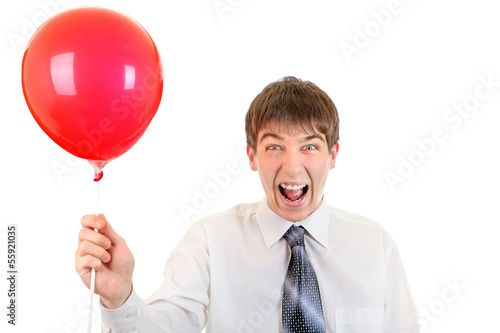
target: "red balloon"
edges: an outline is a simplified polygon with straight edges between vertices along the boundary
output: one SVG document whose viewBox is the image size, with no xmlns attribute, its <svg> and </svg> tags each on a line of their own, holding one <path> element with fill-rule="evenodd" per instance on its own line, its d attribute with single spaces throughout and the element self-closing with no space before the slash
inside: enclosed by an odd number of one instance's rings
<svg viewBox="0 0 500 333">
<path fill-rule="evenodd" d="M 128 151 L 140 138 L 153 118 L 160 104 L 163 87 L 162 67 L 160 57 L 154 41 L 140 24 L 128 16 L 113 10 L 94 7 L 84 7 L 66 11 L 56 15 L 44 22 L 31 38 L 25 51 L 22 66 L 22 83 L 24 95 L 29 108 L 36 121 L 46 134 L 60 146 L 73 155 L 89 160 L 94 167 L 101 168 L 108 162 Z"/>
</svg>

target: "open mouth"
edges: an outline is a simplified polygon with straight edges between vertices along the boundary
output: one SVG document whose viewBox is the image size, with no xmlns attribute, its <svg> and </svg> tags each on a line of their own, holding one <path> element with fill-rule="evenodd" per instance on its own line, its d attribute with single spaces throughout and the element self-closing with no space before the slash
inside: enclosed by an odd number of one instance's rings
<svg viewBox="0 0 500 333">
<path fill-rule="evenodd" d="M 303 199 L 307 192 L 309 187 L 308 185 L 293 185 L 282 183 L 281 183 L 279 187 L 280 192 L 281 194 L 287 201 L 292 202 L 298 202 Z"/>
</svg>

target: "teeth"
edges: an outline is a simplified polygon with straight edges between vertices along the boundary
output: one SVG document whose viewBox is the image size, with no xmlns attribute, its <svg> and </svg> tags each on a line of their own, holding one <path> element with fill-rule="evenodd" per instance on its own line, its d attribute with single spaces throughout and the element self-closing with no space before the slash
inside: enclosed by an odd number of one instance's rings
<svg viewBox="0 0 500 333">
<path fill-rule="evenodd" d="M 283 184 L 280 184 L 281 187 L 285 189 L 292 190 L 296 190 L 304 188 L 307 185 L 286 185 L 282 183 Z"/>
</svg>

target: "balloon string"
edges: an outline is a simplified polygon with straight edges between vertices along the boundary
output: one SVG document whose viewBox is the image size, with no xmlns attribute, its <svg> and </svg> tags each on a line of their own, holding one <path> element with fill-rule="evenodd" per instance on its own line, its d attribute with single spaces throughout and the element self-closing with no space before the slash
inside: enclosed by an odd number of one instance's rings
<svg viewBox="0 0 500 333">
<path fill-rule="evenodd" d="M 95 291 L 95 270 L 92 268 L 91 272 L 90 291 L 89 309 L 88 320 L 88 328 L 87 333 L 91 333 L 92 328 L 93 306 L 93 302 Z M 100 181 L 96 181 L 96 187 L 97 191 L 96 196 L 96 212 L 97 216 L 99 216 L 100 206 Z M 95 232 L 98 232 L 98 229 L 94 229 Z"/>
<path fill-rule="evenodd" d="M 96 184 L 96 214 L 99 215 L 100 211 L 100 181 L 97 181 Z M 102 179 L 102 170 L 100 174 L 101 176 Z M 95 231 L 97 231 L 96 229 Z"/>
</svg>

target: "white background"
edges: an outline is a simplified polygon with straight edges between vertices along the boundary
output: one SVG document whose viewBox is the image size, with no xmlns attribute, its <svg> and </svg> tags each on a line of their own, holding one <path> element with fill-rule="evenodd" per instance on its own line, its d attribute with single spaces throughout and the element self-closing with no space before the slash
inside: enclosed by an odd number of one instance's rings
<svg viewBox="0 0 500 333">
<path fill-rule="evenodd" d="M 250 171 L 244 152 L 244 116 L 251 101 L 267 83 L 289 74 L 315 82 L 329 94 L 338 107 L 341 121 L 340 153 L 326 189 L 329 204 L 370 217 L 383 225 L 397 242 L 426 332 L 498 332 L 499 296 L 498 241 L 499 159 L 500 56 L 498 12 L 490 0 L 450 1 L 411 0 L 343 1 L 309 1 L 221 0 L 231 9 L 219 14 L 212 1 L 126 1 L 30 0 L 8 2 L 0 12 L 1 107 L 0 116 L 0 223 L 1 237 L 0 332 L 86 332 L 87 291 L 73 268 L 81 215 L 95 212 L 96 191 L 91 166 L 68 155 L 45 135 L 28 111 L 21 88 L 21 64 L 24 48 L 31 34 L 27 21 L 38 27 L 47 16 L 80 5 L 101 5 L 120 10 L 137 19 L 153 37 L 161 54 L 165 72 L 164 93 L 160 108 L 144 136 L 131 150 L 105 167 L 101 191 L 101 208 L 117 231 L 126 239 L 137 261 L 133 283 L 141 296 L 146 297 L 156 290 L 162 280 L 163 266 L 171 250 L 194 220 L 241 202 L 259 201 L 263 196 L 257 174 Z M 18 256 L 19 260 L 17 326 L 7 325 L 6 238 L 7 224 L 18 224 Z M 189 216 L 182 215 L 180 208 L 193 207 L 198 193 L 214 182 L 208 173 L 221 173 L 229 164 L 238 165 L 237 172 L 207 200 L 206 207 Z M 452 123 L 443 118 L 452 106 L 474 101 L 476 89 L 488 95 L 473 106 L 467 118 Z M 391 188 L 384 175 L 388 172 L 397 175 L 403 159 L 419 163 Z M 440 129 L 446 138 L 424 154 L 415 143 L 431 139 L 433 130 Z M 480 76 L 497 83 L 489 91 L 481 85 Z M 346 57 L 340 45 L 357 47 L 357 52 Z M 393 11 L 389 18 L 380 14 L 389 8 Z M 13 35 L 26 41 L 12 44 Z M 360 32 L 367 29 L 370 36 L 364 38 Z"/>
</svg>

